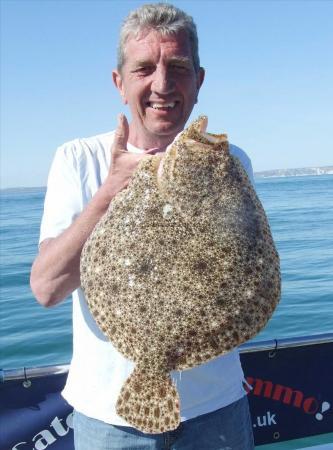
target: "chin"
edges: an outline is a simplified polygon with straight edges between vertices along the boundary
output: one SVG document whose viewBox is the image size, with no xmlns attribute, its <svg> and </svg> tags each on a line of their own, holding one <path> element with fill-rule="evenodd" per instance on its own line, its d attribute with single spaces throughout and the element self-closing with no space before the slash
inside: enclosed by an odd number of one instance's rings
<svg viewBox="0 0 333 450">
<path fill-rule="evenodd" d="M 159 136 L 169 136 L 173 139 L 179 132 L 183 130 L 185 124 L 173 123 L 172 124 L 168 124 L 156 126 L 150 128 L 152 134 Z"/>
</svg>

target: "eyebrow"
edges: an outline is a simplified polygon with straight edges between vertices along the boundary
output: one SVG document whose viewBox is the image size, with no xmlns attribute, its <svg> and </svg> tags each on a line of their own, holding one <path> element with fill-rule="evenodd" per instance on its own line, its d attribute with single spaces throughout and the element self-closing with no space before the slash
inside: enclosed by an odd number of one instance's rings
<svg viewBox="0 0 333 450">
<path fill-rule="evenodd" d="M 192 64 L 192 62 L 191 58 L 187 57 L 184 57 L 180 56 L 178 57 L 173 57 L 168 60 L 169 63 L 177 63 L 188 64 Z"/>
</svg>

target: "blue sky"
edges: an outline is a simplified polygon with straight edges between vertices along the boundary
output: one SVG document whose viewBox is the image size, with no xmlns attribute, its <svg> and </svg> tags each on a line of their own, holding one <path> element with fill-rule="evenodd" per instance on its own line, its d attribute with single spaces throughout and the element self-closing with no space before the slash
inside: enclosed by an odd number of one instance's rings
<svg viewBox="0 0 333 450">
<path fill-rule="evenodd" d="M 206 68 L 206 79 L 192 117 L 204 112 L 209 118 L 209 132 L 228 132 L 230 141 L 244 149 L 250 156 L 255 170 L 301 167 L 333 164 L 333 150 L 331 134 L 333 130 L 333 26 L 333 1 L 264 1 L 177 1 L 172 2 L 193 16 L 199 32 L 201 64 Z M 116 65 L 116 50 L 119 28 L 123 19 L 129 11 L 144 3 L 136 1 L 50 1 L 23 1 L 2 0 L 1 123 L 1 187 L 26 186 L 42 186 L 46 184 L 48 170 L 56 148 L 66 141 L 105 132 L 115 127 L 117 113 L 122 112 L 130 113 L 122 105 L 111 79 L 111 71 Z"/>
</svg>

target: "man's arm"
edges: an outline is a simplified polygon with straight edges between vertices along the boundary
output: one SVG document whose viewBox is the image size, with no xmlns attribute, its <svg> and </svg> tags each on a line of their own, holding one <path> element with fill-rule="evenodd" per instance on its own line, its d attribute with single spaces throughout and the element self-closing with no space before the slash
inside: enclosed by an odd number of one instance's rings
<svg viewBox="0 0 333 450">
<path fill-rule="evenodd" d="M 148 151 L 142 154 L 130 154 L 126 149 L 128 134 L 128 124 L 126 119 L 122 114 L 119 119 L 118 127 L 115 133 L 114 141 L 111 151 L 111 161 L 109 173 L 106 179 L 84 210 L 68 228 L 56 238 L 47 239 L 41 243 L 39 252 L 32 267 L 30 280 L 31 288 L 38 301 L 44 306 L 52 306 L 58 303 L 80 286 L 80 257 L 83 246 L 99 220 L 106 211 L 111 201 L 119 191 L 126 187 L 141 158 L 150 152 Z"/>
<path fill-rule="evenodd" d="M 32 291 L 40 303 L 45 306 L 52 306 L 58 303 L 66 297 L 80 285 L 80 275 L 79 268 L 81 252 L 84 244 L 88 238 L 97 222 L 106 211 L 111 199 L 117 194 L 117 188 L 116 179 L 112 185 L 114 192 L 112 196 L 112 190 L 107 190 L 107 182 L 102 186 L 84 210 L 71 226 L 56 238 L 47 239 L 41 243 L 39 253 L 32 266 L 30 282 Z"/>
</svg>

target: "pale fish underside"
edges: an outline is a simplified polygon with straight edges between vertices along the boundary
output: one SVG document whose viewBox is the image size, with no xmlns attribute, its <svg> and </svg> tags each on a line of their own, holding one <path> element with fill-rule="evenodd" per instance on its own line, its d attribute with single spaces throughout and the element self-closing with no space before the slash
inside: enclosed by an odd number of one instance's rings
<svg viewBox="0 0 333 450">
<path fill-rule="evenodd" d="M 201 116 L 171 144 L 164 155 L 148 156 L 141 161 L 128 187 L 117 195 L 85 244 L 81 258 L 81 283 L 90 309 L 98 325 L 116 348 L 127 358 L 135 362 L 135 369 L 122 388 L 116 405 L 117 413 L 135 428 L 148 433 L 160 433 L 177 428 L 180 421 L 180 407 L 178 393 L 170 378 L 170 371 L 192 368 L 227 352 L 257 334 L 266 325 L 280 298 L 280 278 L 279 261 L 264 210 L 239 160 L 230 154 L 226 135 L 205 134 L 207 119 Z"/>
</svg>

